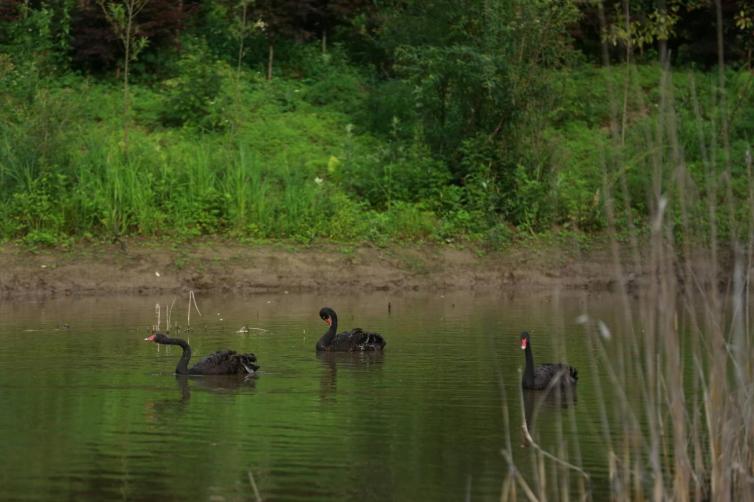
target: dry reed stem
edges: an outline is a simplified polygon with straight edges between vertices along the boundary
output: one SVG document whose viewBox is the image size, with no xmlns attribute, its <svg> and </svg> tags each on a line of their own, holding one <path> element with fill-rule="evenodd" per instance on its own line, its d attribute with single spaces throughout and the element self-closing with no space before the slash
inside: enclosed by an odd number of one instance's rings
<svg viewBox="0 0 754 502">
<path fill-rule="evenodd" d="M 251 469 L 250 468 L 247 472 L 249 481 L 254 493 L 256 501 L 259 502 L 263 502 L 259 491 L 256 484 L 253 473 Z"/>
<path fill-rule="evenodd" d="M 580 474 L 589 486 L 590 482 L 590 476 L 582 468 L 567 461 L 547 451 L 538 445 L 531 435 L 528 428 L 525 413 L 525 407 L 523 395 L 523 387 L 519 394 L 519 401 L 522 413 L 522 424 L 521 428 L 528 447 L 532 448 L 544 458 L 547 458 L 559 465 L 563 466 Z M 543 467 L 540 468 L 540 476 L 544 479 Z M 544 462 L 540 460 L 539 465 L 544 466 Z M 562 447 L 564 442 L 562 440 L 559 442 Z M 547 494 L 542 494 L 545 500 Z M 548 392 L 547 390 L 542 392 Z"/>
<path fill-rule="evenodd" d="M 193 290 L 189 290 L 189 297 L 187 313 L 187 327 L 190 328 L 190 320 L 191 310 L 192 304 L 197 312 L 201 317 L 202 315 L 200 311 L 199 312 L 198 306 L 196 302 L 195 294 Z"/>
<path fill-rule="evenodd" d="M 621 333 L 608 342 L 600 339 L 593 321 L 585 326 L 596 350 L 590 353 L 591 386 L 596 395 L 601 436 L 605 440 L 611 497 L 620 500 L 663 499 L 694 500 L 754 500 L 754 371 L 750 289 L 754 249 L 754 181 L 751 152 L 745 154 L 747 210 L 743 219 L 737 220 L 726 95 L 721 46 L 717 117 L 710 122 L 703 117 L 715 114 L 701 108 L 693 75 L 688 75 L 694 120 L 689 127 L 681 123 L 675 105 L 668 50 L 661 44 L 660 104 L 656 115 L 651 113 L 635 70 L 627 66 L 620 121 L 617 107 L 611 102 L 611 136 L 617 154 L 606 152 L 603 158 L 603 197 L 616 283 L 623 316 Z M 650 173 L 650 234 L 640 241 L 633 222 L 629 220 L 628 253 L 625 257 L 618 235 L 614 187 L 623 199 L 623 217 L 631 218 L 627 174 L 620 148 L 625 144 L 629 110 L 628 88 L 634 89 L 636 106 L 641 116 L 657 116 L 651 127 L 642 127 L 647 155 L 634 160 L 644 162 Z M 508 500 L 518 485 L 529 500 L 537 491 L 540 498 L 555 490 L 570 491 L 568 450 L 562 422 L 556 423 L 556 456 L 538 447 L 523 417 L 522 429 L 526 442 L 531 446 L 533 487 L 523 482 L 508 448 L 504 453 L 510 469 L 500 496 Z M 687 164 L 680 131 L 684 127 L 696 131 L 702 171 L 695 180 Z M 623 264 L 628 256 L 636 271 L 646 269 L 648 280 L 634 303 L 625 288 L 628 276 Z M 730 250 L 734 267 L 722 266 Z M 571 409 L 571 433 L 577 435 L 574 413 Z M 601 370 L 607 377 L 609 388 L 600 382 Z M 720 38 L 720 1 L 716 0 Z M 608 406 L 614 407 L 614 419 L 609 417 Z"/>
</svg>

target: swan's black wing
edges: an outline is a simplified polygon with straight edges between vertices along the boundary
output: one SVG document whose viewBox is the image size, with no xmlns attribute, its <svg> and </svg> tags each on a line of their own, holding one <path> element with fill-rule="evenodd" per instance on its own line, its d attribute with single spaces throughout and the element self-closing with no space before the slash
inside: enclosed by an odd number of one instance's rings
<svg viewBox="0 0 754 502">
<path fill-rule="evenodd" d="M 329 351 L 348 352 L 382 350 L 386 344 L 385 340 L 380 334 L 365 331 L 356 327 L 353 331 L 337 334 L 329 347 Z"/>
<path fill-rule="evenodd" d="M 544 389 L 548 387 L 568 387 L 576 384 L 578 379 L 578 373 L 576 369 L 568 365 L 560 363 L 545 363 L 535 367 L 534 374 L 534 389 Z"/>
<path fill-rule="evenodd" d="M 258 370 L 259 366 L 255 364 L 257 358 L 253 353 L 239 354 L 231 350 L 224 351 L 218 351 L 207 356 L 201 360 L 189 370 L 190 374 L 218 375 L 241 374 L 251 374 Z"/>
</svg>

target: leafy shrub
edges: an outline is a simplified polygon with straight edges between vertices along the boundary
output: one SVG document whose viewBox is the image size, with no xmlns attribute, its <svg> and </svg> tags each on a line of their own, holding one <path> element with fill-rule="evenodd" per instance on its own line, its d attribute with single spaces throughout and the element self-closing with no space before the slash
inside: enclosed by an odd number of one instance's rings
<svg viewBox="0 0 754 502">
<path fill-rule="evenodd" d="M 603 130 L 590 128 L 579 122 L 573 122 L 558 131 L 548 131 L 546 135 L 554 152 L 553 162 L 556 209 L 555 222 L 584 230 L 595 230 L 601 228 L 603 219 L 602 206 L 602 176 L 604 160 L 608 146 L 608 138 Z"/>
<path fill-rule="evenodd" d="M 48 231 L 40 230 L 34 230 L 25 235 L 22 240 L 24 244 L 32 248 L 39 247 L 52 247 L 58 245 L 61 241 L 58 235 Z"/>
<path fill-rule="evenodd" d="M 394 79 L 375 83 L 371 88 L 363 110 L 358 116 L 359 122 L 364 124 L 369 131 L 394 140 L 410 140 L 416 129 L 417 116 L 416 109 L 417 105 L 412 86 L 406 81 Z"/>
<path fill-rule="evenodd" d="M 414 204 L 398 201 L 391 205 L 385 213 L 382 222 L 383 232 L 397 239 L 428 240 L 434 238 L 438 222 L 434 213 L 424 208 L 419 204 Z"/>
<path fill-rule="evenodd" d="M 65 181 L 63 176 L 45 176 L 31 181 L 27 190 L 14 192 L 8 204 L 7 213 L 9 220 L 9 231 L 16 237 L 26 237 L 31 235 L 32 240 L 39 236 L 52 236 L 50 240 L 55 241 L 62 227 L 62 216 L 55 206 L 56 192 L 60 192 L 60 185 Z"/>
<path fill-rule="evenodd" d="M 331 47 L 327 53 L 323 53 L 316 46 L 304 45 L 297 48 L 289 64 L 300 75 L 305 86 L 302 86 L 304 91 L 303 96 L 307 102 L 317 106 L 327 106 L 339 111 L 350 114 L 356 112 L 360 108 L 365 96 L 364 78 L 356 67 L 349 65 L 344 51 L 337 45 Z"/>
<path fill-rule="evenodd" d="M 445 164 L 432 158 L 427 150 L 416 144 L 404 146 L 396 143 L 373 154 L 347 162 L 338 179 L 352 195 L 359 198 L 375 209 L 386 209 L 394 202 L 414 202 L 427 201 L 437 197 L 450 180 L 450 175 Z"/>
<path fill-rule="evenodd" d="M 178 76 L 165 82 L 166 89 L 166 95 L 161 116 L 164 124 L 170 126 L 190 125 L 205 129 L 218 129 L 225 125 L 222 115 L 218 109 L 218 98 L 222 85 L 222 75 L 229 71 L 226 65 L 214 59 L 204 44 L 195 42 L 188 45 L 177 64 Z"/>
</svg>

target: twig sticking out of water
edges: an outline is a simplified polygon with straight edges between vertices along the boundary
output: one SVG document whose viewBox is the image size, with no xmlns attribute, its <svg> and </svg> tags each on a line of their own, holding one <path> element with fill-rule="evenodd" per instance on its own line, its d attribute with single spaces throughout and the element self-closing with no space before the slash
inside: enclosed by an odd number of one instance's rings
<svg viewBox="0 0 754 502">
<path fill-rule="evenodd" d="M 170 324 L 171 315 L 176 299 L 174 298 L 171 304 L 167 307 L 166 312 L 166 332 L 170 331 L 171 322 Z"/>
<path fill-rule="evenodd" d="M 503 496 L 500 498 L 506 497 L 509 492 L 512 500 L 517 499 L 515 492 L 515 486 L 510 483 L 510 478 L 513 478 L 518 484 L 530 502 L 538 502 L 538 499 L 529 485 L 521 475 L 515 466 L 516 465 L 510 451 L 502 448 L 501 453 L 509 464 L 509 472 L 503 486 Z"/>
<path fill-rule="evenodd" d="M 589 493 L 590 477 L 583 469 L 571 463 L 556 456 L 540 447 L 530 434 L 527 423 L 525 412 L 525 406 L 523 396 L 523 389 L 521 388 L 519 393 L 522 418 L 522 431 L 528 447 L 532 447 L 541 454 L 555 462 L 577 472 L 583 476 L 586 482 L 587 489 L 587 493 Z M 519 375 L 521 372 L 519 369 Z M 556 391 L 559 389 L 553 389 Z"/>
<path fill-rule="evenodd" d="M 154 331 L 158 331 L 160 330 L 161 322 L 161 307 L 159 303 L 155 304 L 155 314 L 157 318 L 156 328 L 154 328 Z"/>
<path fill-rule="evenodd" d="M 190 318 L 192 303 L 197 313 L 201 316 L 202 316 L 201 312 L 199 310 L 196 302 L 195 295 L 193 290 L 189 290 L 189 299 L 187 315 L 187 329 L 190 329 Z"/>
<path fill-rule="evenodd" d="M 262 498 L 261 497 L 254 478 L 253 473 L 251 469 L 249 469 L 248 472 L 248 477 L 253 490 L 257 502 L 262 502 Z"/>
<path fill-rule="evenodd" d="M 245 334 L 250 331 L 254 331 L 267 332 L 268 330 L 263 328 L 253 327 L 251 327 L 244 325 L 236 332 L 239 333 Z"/>
<path fill-rule="evenodd" d="M 191 331 L 190 320 L 191 309 L 193 305 L 197 313 L 202 316 L 195 299 L 195 294 L 193 290 L 189 290 L 189 300 L 187 312 L 187 325 L 185 329 L 187 333 Z M 188 341 L 190 344 L 190 335 L 187 335 Z"/>
</svg>

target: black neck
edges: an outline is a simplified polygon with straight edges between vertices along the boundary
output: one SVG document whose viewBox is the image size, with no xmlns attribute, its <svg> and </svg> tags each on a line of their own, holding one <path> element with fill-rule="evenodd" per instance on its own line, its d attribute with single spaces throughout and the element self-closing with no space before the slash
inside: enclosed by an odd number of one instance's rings
<svg viewBox="0 0 754 502">
<path fill-rule="evenodd" d="M 168 338 L 162 343 L 168 345 L 179 345 L 182 349 L 182 355 L 176 367 L 175 373 L 181 375 L 188 374 L 188 363 L 191 357 L 192 353 L 191 348 L 185 340 L 177 338 Z"/>
<path fill-rule="evenodd" d="M 532 352 L 530 343 L 531 342 L 527 341 L 525 352 L 525 366 L 523 378 L 524 382 L 533 385 L 534 381 L 534 364 Z"/>
<path fill-rule="evenodd" d="M 329 346 L 332 342 L 335 337 L 337 330 L 337 316 L 333 313 L 330 318 L 331 322 L 330 326 L 328 330 L 319 340 L 317 344 L 317 348 L 323 349 Z"/>
</svg>

